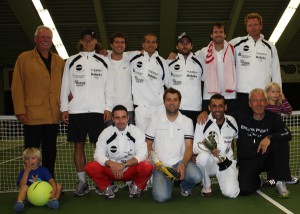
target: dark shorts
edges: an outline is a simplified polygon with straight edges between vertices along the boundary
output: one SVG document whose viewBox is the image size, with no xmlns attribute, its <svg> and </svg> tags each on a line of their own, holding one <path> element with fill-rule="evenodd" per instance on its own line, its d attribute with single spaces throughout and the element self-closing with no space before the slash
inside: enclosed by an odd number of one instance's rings
<svg viewBox="0 0 300 214">
<path fill-rule="evenodd" d="M 103 119 L 103 114 L 99 113 L 83 113 L 81 114 L 70 114 L 69 116 L 69 120 L 68 131 L 67 140 L 71 142 L 85 142 L 86 140 L 87 134 L 89 138 L 89 142 L 94 143 L 96 143 L 100 134 L 103 130 L 105 126 Z"/>
</svg>

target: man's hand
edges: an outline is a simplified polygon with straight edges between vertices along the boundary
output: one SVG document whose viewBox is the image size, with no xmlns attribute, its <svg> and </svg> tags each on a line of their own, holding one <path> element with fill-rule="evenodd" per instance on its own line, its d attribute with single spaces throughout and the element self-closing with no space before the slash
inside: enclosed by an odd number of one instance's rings
<svg viewBox="0 0 300 214">
<path fill-rule="evenodd" d="M 186 167 L 184 164 L 184 163 L 181 162 L 181 164 L 180 162 L 177 168 L 177 170 L 180 174 L 180 180 L 183 180 L 185 175 Z"/>
<path fill-rule="evenodd" d="M 267 149 L 271 142 L 272 141 L 268 138 L 270 137 L 265 137 L 259 144 L 257 151 L 257 153 L 260 152 L 261 149 L 262 153 L 262 154 L 266 153 Z"/>
<path fill-rule="evenodd" d="M 106 110 L 104 112 L 103 119 L 105 123 L 111 120 L 112 118 L 112 113 L 110 111 Z"/>
<path fill-rule="evenodd" d="M 177 55 L 175 52 L 170 52 L 167 59 L 170 60 L 174 61 L 176 59 Z"/>
<path fill-rule="evenodd" d="M 197 118 L 197 123 L 200 124 L 204 124 L 206 121 L 208 117 L 208 112 L 204 111 L 200 113 Z"/>
<path fill-rule="evenodd" d="M 19 114 L 15 116 L 17 117 L 17 119 L 23 124 L 27 124 L 28 123 L 28 119 L 26 115 L 27 114 Z"/>
<path fill-rule="evenodd" d="M 219 155 L 219 150 L 216 148 L 211 151 L 211 152 L 214 157 L 218 157 Z"/>
<path fill-rule="evenodd" d="M 62 120 L 65 124 L 69 124 L 69 115 L 68 111 L 64 111 L 63 113 L 62 111 L 61 118 L 62 116 Z"/>
<path fill-rule="evenodd" d="M 126 167 L 121 163 L 119 163 L 113 162 L 111 160 L 110 165 L 110 169 L 112 173 L 115 177 L 117 179 L 122 179 L 123 177 L 123 169 Z"/>
</svg>

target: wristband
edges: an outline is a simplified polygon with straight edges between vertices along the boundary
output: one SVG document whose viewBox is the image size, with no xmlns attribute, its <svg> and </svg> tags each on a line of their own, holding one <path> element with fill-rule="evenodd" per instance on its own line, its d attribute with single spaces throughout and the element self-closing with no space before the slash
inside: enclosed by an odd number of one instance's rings
<svg viewBox="0 0 300 214">
<path fill-rule="evenodd" d="M 126 160 L 122 160 L 121 162 L 124 166 L 124 168 L 128 167 L 128 164 Z"/>
<path fill-rule="evenodd" d="M 182 165 L 183 163 L 185 167 L 187 166 L 187 162 L 181 161 Z"/>
</svg>

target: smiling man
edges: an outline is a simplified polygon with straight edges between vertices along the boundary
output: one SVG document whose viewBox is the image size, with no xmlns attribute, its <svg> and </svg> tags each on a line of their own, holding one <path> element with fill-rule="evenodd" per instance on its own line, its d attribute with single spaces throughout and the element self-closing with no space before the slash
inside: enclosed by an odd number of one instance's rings
<svg viewBox="0 0 300 214">
<path fill-rule="evenodd" d="M 27 51 L 19 55 L 14 68 L 12 84 L 12 96 L 14 107 L 14 111 L 17 118 L 24 126 L 24 140 L 25 148 L 32 147 L 40 148 L 42 145 L 42 164 L 49 170 L 53 177 L 56 157 L 56 146 L 58 129 L 58 125 L 60 121 L 60 100 L 59 100 L 61 85 L 61 81 L 63 73 L 64 63 L 63 59 L 58 55 L 49 50 L 52 46 L 52 39 L 53 35 L 51 29 L 45 26 L 38 26 L 35 32 L 34 39 L 36 46 L 33 50 Z"/>
<path fill-rule="evenodd" d="M 202 110 L 208 111 L 208 106 L 209 100 L 211 96 L 218 93 L 224 96 L 226 100 L 227 104 L 227 112 L 232 112 L 236 96 L 236 74 L 234 62 L 234 51 L 233 46 L 226 42 L 226 33 L 225 24 L 217 22 L 212 25 L 210 31 L 210 36 L 212 40 L 207 46 L 196 52 L 196 53 L 204 63 L 204 82 L 203 95 Z"/>
<path fill-rule="evenodd" d="M 236 167 L 236 161 L 234 160 L 232 147 L 237 138 L 238 132 L 238 128 L 235 119 L 228 115 L 224 115 L 227 107 L 224 96 L 215 93 L 210 99 L 208 107 L 210 112 L 211 112 L 206 123 L 204 124 L 197 124 L 195 131 L 195 135 L 193 145 L 193 153 L 198 154 L 196 158 L 196 163 L 203 176 L 201 195 L 205 197 L 211 197 L 212 195 L 210 176 L 216 176 L 223 195 L 232 198 L 236 198 L 240 192 L 238 180 L 238 171 Z M 208 139 L 211 133 L 215 133 L 217 146 L 214 150 L 210 152 L 200 143 Z M 222 168 L 217 165 L 221 163 L 218 157 L 226 158 L 231 161 L 231 165 Z"/>
<path fill-rule="evenodd" d="M 132 181 L 129 185 L 129 197 L 140 197 L 141 192 L 146 188 L 146 184 L 152 173 L 152 165 L 145 160 L 147 156 L 147 147 L 144 133 L 134 125 L 128 125 L 128 121 L 129 119 L 127 110 L 123 105 L 118 105 L 113 108 L 112 114 L 112 118 L 114 125 L 108 127 L 99 136 L 94 155 L 95 161 L 88 163 L 85 168 L 86 171 L 96 184 L 98 190 L 98 194 L 108 198 L 114 198 L 118 188 L 117 186 L 113 184 L 113 181 Z"/>
<path fill-rule="evenodd" d="M 109 62 L 106 58 L 96 53 L 95 50 L 99 48 L 97 37 L 95 32 L 89 29 L 85 29 L 80 35 L 80 39 L 78 45 L 79 53 L 70 57 L 66 63 L 63 76 L 61 94 L 61 104 L 62 120 L 68 125 L 68 136 L 67 140 L 74 143 L 74 161 L 78 178 L 79 179 L 74 194 L 78 196 L 83 196 L 89 192 L 88 185 L 85 179 L 85 175 L 84 168 L 86 161 L 84 149 L 87 135 L 89 136 L 89 141 L 95 144 L 100 133 L 105 127 L 105 122 L 111 121 L 111 111 L 113 107 L 114 92 L 113 79 L 109 71 Z"/>
<path fill-rule="evenodd" d="M 159 113 L 164 112 L 163 99 L 164 87 L 169 88 L 169 73 L 167 64 L 165 60 L 160 56 L 156 50 L 158 46 L 157 36 L 151 33 L 145 35 L 142 42 L 143 51 L 137 54 L 131 58 L 130 62 L 130 66 L 132 78 L 132 88 L 133 102 L 136 107 L 135 110 L 135 124 L 143 131 L 145 131 L 149 123 L 152 116 Z"/>
<path fill-rule="evenodd" d="M 289 130 L 285 125 L 278 114 L 265 110 L 267 104 L 267 100 L 265 92 L 263 89 L 256 88 L 251 91 L 249 95 L 249 101 L 248 103 L 251 109 L 250 111 L 240 112 L 235 115 L 239 130 L 237 145 L 237 154 L 239 169 L 239 175 L 238 177 L 241 195 L 248 195 L 253 193 L 261 187 L 261 180 L 259 176 L 261 172 L 268 171 L 276 183 L 276 194 L 280 197 L 289 197 L 289 192 L 286 187 L 286 182 L 291 179 L 289 164 L 289 146 L 288 141 L 291 140 L 291 134 Z"/>
<path fill-rule="evenodd" d="M 261 33 L 263 26 L 263 22 L 262 18 L 259 14 L 255 13 L 249 13 L 245 18 L 245 25 L 248 35 L 243 37 L 239 37 L 232 40 L 229 42 L 234 46 L 235 54 L 235 58 L 237 77 L 237 97 L 235 106 L 236 110 L 240 110 L 249 108 L 248 103 L 248 95 L 251 90 L 255 88 L 265 88 L 266 84 L 270 82 L 276 82 L 281 86 L 282 81 L 281 79 L 280 66 L 277 51 L 275 46 L 271 42 L 267 41 Z"/>
<path fill-rule="evenodd" d="M 117 32 L 113 34 L 110 40 L 110 44 L 111 50 L 108 54 L 108 58 L 110 63 L 110 71 L 113 77 L 114 85 L 114 105 L 123 105 L 127 108 L 129 116 L 129 123 L 134 125 L 134 112 L 132 96 L 132 92 L 131 75 L 130 68 L 129 64 L 130 52 L 124 52 L 126 48 L 126 37 L 124 33 Z"/>
<path fill-rule="evenodd" d="M 181 195 L 185 197 L 190 196 L 192 192 L 192 189 L 196 184 L 201 182 L 202 178 L 201 173 L 195 164 L 190 161 L 192 154 L 192 147 L 193 133 L 194 133 L 192 121 L 191 119 L 180 113 L 179 108 L 181 100 L 181 95 L 179 91 L 170 87 L 164 93 L 163 99 L 164 99 L 165 112 L 153 116 L 147 128 L 146 135 L 146 139 L 149 157 L 153 157 L 153 152 L 158 160 L 156 163 L 161 161 L 163 166 L 171 167 L 178 171 L 180 174 Z M 155 168 L 153 171 L 152 194 L 154 199 L 159 202 L 164 202 L 172 198 L 172 188 L 173 184 L 162 172 Z"/>
</svg>

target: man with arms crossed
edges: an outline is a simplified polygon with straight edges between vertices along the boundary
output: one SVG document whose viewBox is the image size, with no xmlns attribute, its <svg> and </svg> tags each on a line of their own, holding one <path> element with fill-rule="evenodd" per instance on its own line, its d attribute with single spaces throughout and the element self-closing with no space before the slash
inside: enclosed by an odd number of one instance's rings
<svg viewBox="0 0 300 214">
<path fill-rule="evenodd" d="M 129 119 L 127 110 L 123 105 L 118 105 L 113 108 L 112 115 L 112 119 L 115 125 L 114 126 L 110 126 L 103 131 L 99 136 L 94 155 L 95 161 L 87 164 L 85 170 L 89 176 L 93 179 L 97 186 L 99 195 L 102 195 L 107 198 L 114 198 L 118 187 L 112 183 L 115 180 L 128 181 L 132 181 L 129 185 L 129 197 L 140 197 L 141 191 L 146 188 L 146 184 L 152 173 L 152 166 L 149 162 L 145 160 L 147 156 L 147 145 L 145 141 L 145 134 L 132 124 L 128 125 L 128 121 Z"/>
</svg>

